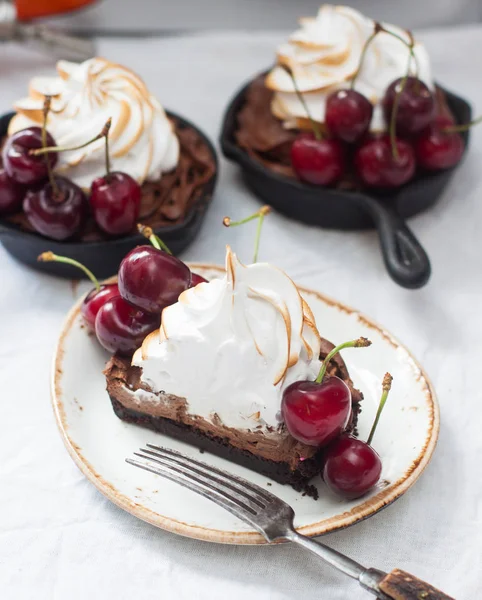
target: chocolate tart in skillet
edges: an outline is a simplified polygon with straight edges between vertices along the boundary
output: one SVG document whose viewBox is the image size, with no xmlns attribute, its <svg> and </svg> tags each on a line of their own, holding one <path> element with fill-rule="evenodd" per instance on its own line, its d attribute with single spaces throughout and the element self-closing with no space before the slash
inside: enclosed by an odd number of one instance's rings
<svg viewBox="0 0 482 600">
<path fill-rule="evenodd" d="M 155 99 L 148 97 L 159 119 L 149 141 L 154 154 L 161 155 L 166 144 L 163 140 L 168 134 L 177 145 L 177 160 L 166 168 L 153 168 L 151 178 L 139 178 L 136 157 L 143 155 L 142 136 L 132 135 L 136 141 L 127 157 L 121 157 L 116 165 L 116 149 L 110 141 L 113 170 L 124 171 L 137 179 L 141 187 L 140 211 L 137 221 L 153 228 L 175 253 L 179 253 L 191 243 L 199 231 L 213 195 L 217 178 L 218 163 L 215 150 L 209 139 L 193 124 L 173 111 L 165 113 Z M 90 211 L 81 229 L 68 239 L 61 241 L 46 237 L 36 232 L 23 210 L 0 217 L 0 241 L 8 252 L 18 260 L 39 270 L 64 277 L 79 278 L 79 270 L 64 264 L 37 261 L 38 255 L 46 250 L 75 259 L 88 267 L 100 278 L 108 277 L 117 271 L 119 264 L 128 251 L 137 245 L 144 243 L 144 239 L 135 229 L 124 235 L 110 236 L 99 227 Z M 16 113 L 8 113 L 0 117 L 0 147 L 4 144 L 16 119 L 21 119 L 15 130 L 30 126 L 38 117 L 28 103 L 41 101 L 40 92 L 20 103 Z M 55 172 L 69 178 L 82 187 L 88 196 L 90 182 L 104 171 L 101 146 L 94 160 L 80 173 L 65 163 L 69 159 L 59 160 Z M 70 135 L 68 146 L 74 145 L 71 140 L 89 139 L 89 133 L 109 116 L 113 115 L 113 128 L 115 132 L 116 104 L 106 107 L 100 106 L 93 125 L 75 117 L 68 122 L 78 124 L 79 131 L 73 139 Z M 37 86 L 53 94 L 58 91 L 54 86 L 52 93 L 48 87 L 62 84 L 62 78 L 33 78 L 30 87 Z M 60 73 L 64 69 L 77 69 L 83 66 L 61 61 Z M 54 115 L 58 121 L 48 121 L 47 129 L 53 128 L 54 138 L 61 117 Z M 114 76 L 127 70 L 111 63 L 107 63 Z M 131 109 L 131 118 L 126 127 L 136 118 L 135 111 Z M 133 73 L 137 87 L 144 84 Z M 162 147 L 155 147 L 157 133 Z M 86 62 L 100 61 L 104 59 L 92 59 Z M 58 146 L 66 145 L 56 139 Z M 55 107 L 55 96 L 51 105 Z M 62 96 L 59 92 L 59 103 Z"/>
<path fill-rule="evenodd" d="M 220 141 L 224 156 L 240 165 L 246 183 L 258 197 L 289 217 L 306 223 L 328 228 L 350 230 L 377 227 L 385 265 L 391 277 L 400 285 L 407 288 L 417 288 L 425 285 L 430 276 L 430 261 L 425 251 L 406 223 L 407 219 L 429 208 L 438 200 L 453 174 L 454 168 L 434 172 L 418 171 L 408 183 L 388 191 L 367 189 L 349 171 L 333 188 L 306 183 L 297 178 L 291 166 L 290 157 L 291 145 L 300 132 L 310 128 L 310 122 L 303 117 L 304 111 L 295 94 L 273 89 L 276 84 L 275 69 L 270 72 L 265 72 L 249 81 L 237 92 L 227 108 L 222 125 Z M 331 34 L 325 30 L 327 11 L 332 11 L 330 26 L 334 25 L 333 16 L 360 20 L 361 39 L 366 40 L 373 28 L 362 15 L 352 9 L 323 5 L 316 19 L 306 19 L 302 22 L 309 27 L 308 34 L 315 36 L 315 41 Z M 469 123 L 472 112 L 469 104 L 463 99 L 433 83 L 436 108 L 439 115 L 449 115 L 456 124 Z M 300 61 L 299 54 L 289 56 L 294 46 L 297 53 L 303 51 L 307 29 L 302 29 L 290 38 L 290 43 L 280 47 L 278 58 L 287 56 L 292 72 L 295 61 Z M 323 117 L 318 117 L 320 107 L 324 108 L 326 92 L 313 91 L 303 94 L 313 118 L 323 127 Z M 421 45 L 415 44 L 419 62 L 426 73 L 425 80 L 430 78 L 428 56 Z M 406 59 L 401 72 L 391 65 L 386 78 L 389 82 L 406 74 Z M 376 129 L 384 121 L 380 102 L 374 105 L 373 119 Z M 362 91 L 369 90 L 374 95 L 372 88 L 366 86 L 363 69 L 358 79 Z M 332 72 L 330 91 L 337 88 L 338 72 Z M 339 51 L 344 37 L 340 34 L 336 40 L 335 50 Z M 466 149 L 470 134 L 466 131 L 461 133 Z M 298 86 L 303 88 L 303 64 Z M 340 76 L 344 83 L 349 75 L 341 70 Z M 408 52 L 400 43 L 394 55 L 401 49 Z M 377 47 L 377 52 L 383 56 L 384 48 Z M 370 77 L 370 61 L 365 79 Z M 356 54 L 356 47 L 350 47 L 351 54 Z M 380 40 L 386 46 L 388 36 Z M 354 62 L 345 67 L 353 70 Z"/>
</svg>

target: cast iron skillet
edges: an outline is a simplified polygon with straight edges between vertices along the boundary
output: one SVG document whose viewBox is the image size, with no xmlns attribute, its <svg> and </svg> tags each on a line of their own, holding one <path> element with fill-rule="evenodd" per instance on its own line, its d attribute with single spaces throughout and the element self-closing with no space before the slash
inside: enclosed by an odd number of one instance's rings
<svg viewBox="0 0 482 600">
<path fill-rule="evenodd" d="M 224 155 L 241 166 L 243 175 L 249 187 L 265 202 L 287 216 L 305 223 L 318 225 L 323 227 L 350 230 L 377 227 L 385 265 L 394 281 L 406 288 L 419 288 L 426 284 L 430 276 L 431 268 L 428 256 L 406 223 L 406 219 L 432 206 L 437 200 L 453 174 L 453 169 L 431 174 L 421 174 L 397 191 L 389 194 L 375 194 L 370 192 L 338 190 L 305 184 L 295 179 L 274 173 L 249 155 L 236 144 L 234 135 L 237 127 L 237 114 L 243 104 L 250 81 L 237 92 L 228 107 L 223 120 L 220 142 Z M 458 123 L 470 122 L 472 112 L 469 104 L 463 99 L 443 89 L 450 108 Z M 469 136 L 467 132 L 462 134 L 467 147 Z"/>
<path fill-rule="evenodd" d="M 94 242 L 60 242 L 46 238 L 38 234 L 23 231 L 17 226 L 4 219 L 0 219 L 0 241 L 8 252 L 18 260 L 38 270 L 63 277 L 76 278 L 82 277 L 81 271 L 68 265 L 50 262 L 38 262 L 37 258 L 40 253 L 50 250 L 59 255 L 65 255 L 81 262 L 95 273 L 97 277 L 102 279 L 115 274 L 122 259 L 132 248 L 146 242 L 145 238 L 137 234 L 111 240 Z M 180 127 L 190 127 L 195 129 L 209 148 L 216 164 L 215 174 L 205 185 L 203 192 L 182 223 L 160 228 L 156 231 L 176 256 L 193 241 L 199 230 L 215 189 L 218 169 L 218 162 L 215 150 L 211 142 L 200 130 L 187 120 L 172 112 L 168 112 L 169 116 L 178 120 Z M 9 113 L 0 117 L 0 139 L 7 133 L 8 125 L 14 113 Z"/>
</svg>

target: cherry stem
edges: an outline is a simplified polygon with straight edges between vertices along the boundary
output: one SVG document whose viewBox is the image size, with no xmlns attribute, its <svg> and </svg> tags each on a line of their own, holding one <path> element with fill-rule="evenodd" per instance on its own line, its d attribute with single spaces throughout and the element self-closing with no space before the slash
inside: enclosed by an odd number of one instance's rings
<svg viewBox="0 0 482 600">
<path fill-rule="evenodd" d="M 311 127 L 313 131 L 314 135 L 317 140 L 321 140 L 323 136 L 322 135 L 317 123 L 316 123 L 312 117 L 305 100 L 301 92 L 298 87 L 296 79 L 292 70 L 288 65 L 280 64 L 281 68 L 282 68 L 288 73 L 291 78 L 296 94 L 306 113 L 310 122 Z"/>
<path fill-rule="evenodd" d="M 452 133 L 463 132 L 467 131 L 473 126 L 479 124 L 482 120 L 482 116 L 479 116 L 479 117 L 472 121 L 468 123 L 459 125 L 448 126 L 441 129 L 442 132 L 447 133 Z"/>
<path fill-rule="evenodd" d="M 411 38 L 411 42 L 409 46 L 410 51 L 406 74 L 401 81 L 399 85 L 399 89 L 397 90 L 392 108 L 389 131 L 391 147 L 393 157 L 397 162 L 399 159 L 399 155 L 396 140 L 396 122 L 401 96 L 408 80 L 412 59 L 414 59 L 416 64 L 415 54 L 413 50 L 414 42 L 413 36 L 410 33 Z M 396 38 L 403 40 L 400 36 L 393 34 Z"/>
<path fill-rule="evenodd" d="M 110 117 L 105 125 L 102 132 L 104 136 L 105 140 L 105 152 L 106 174 L 106 178 L 109 182 L 111 173 L 110 169 L 110 165 L 109 142 L 109 132 L 111 125 L 112 120 Z"/>
<path fill-rule="evenodd" d="M 111 124 L 111 118 L 109 118 L 105 125 L 100 133 L 90 140 L 80 145 L 72 147 L 64 147 L 58 146 L 44 147 L 40 149 L 31 149 L 28 154 L 36 156 L 46 154 L 52 152 L 58 153 L 68 151 L 73 151 L 81 149 L 104 137 L 108 138 L 108 134 Z"/>
<path fill-rule="evenodd" d="M 372 441 L 374 435 L 382 412 L 384 408 L 388 395 L 390 391 L 393 378 L 389 373 L 386 373 L 383 380 L 382 386 L 383 390 L 374 422 L 371 429 L 369 436 L 367 440 L 367 444 L 370 445 Z"/>
<path fill-rule="evenodd" d="M 360 60 L 356 71 L 352 79 L 350 88 L 353 89 L 357 78 L 358 77 L 363 65 L 367 50 L 370 44 L 379 32 L 383 30 L 383 26 L 379 22 L 375 22 L 374 26 L 374 30 L 373 32 L 366 41 L 363 48 L 360 56 Z"/>
<path fill-rule="evenodd" d="M 414 41 L 412 33 L 408 31 L 407 32 L 410 38 L 410 42 L 408 42 L 399 35 L 392 31 L 387 29 L 379 22 L 374 22 L 374 31 L 367 39 L 362 50 L 358 67 L 351 81 L 351 89 L 354 89 L 354 86 L 363 66 L 364 61 L 368 47 L 376 36 L 381 32 L 383 32 L 397 39 L 409 48 L 411 57 L 413 58 L 415 65 L 416 73 L 417 77 L 419 69 L 417 60 L 413 49 Z M 411 58 L 410 63 L 411 65 Z"/>
<path fill-rule="evenodd" d="M 43 119 L 41 137 L 42 135 L 42 149 L 47 148 L 47 121 L 51 106 L 51 96 L 47 95 L 44 97 L 43 114 Z M 49 158 L 46 154 L 44 158 L 47 169 L 48 177 L 50 184 L 52 188 L 54 200 L 60 198 L 60 192 L 57 184 L 53 175 L 52 169 Z"/>
<path fill-rule="evenodd" d="M 161 238 L 156 235 L 153 231 L 151 227 L 140 224 L 137 224 L 137 228 L 139 233 L 140 233 L 150 241 L 154 248 L 165 251 L 167 254 L 172 255 L 171 251 Z"/>
<path fill-rule="evenodd" d="M 326 373 L 328 365 L 333 357 L 342 350 L 346 348 L 353 348 L 366 347 L 370 346 L 372 342 L 366 338 L 360 337 L 358 339 L 346 342 L 335 347 L 325 358 L 322 364 L 318 375 L 315 381 L 316 383 L 321 384 Z"/>
<path fill-rule="evenodd" d="M 37 259 L 40 262 L 57 262 L 67 264 L 78 268 L 84 272 L 94 285 L 97 291 L 101 290 L 99 282 L 92 272 L 86 267 L 81 263 L 71 258 L 57 255 L 50 251 L 48 251 L 39 255 Z"/>
<path fill-rule="evenodd" d="M 228 217 L 224 217 L 223 222 L 224 227 L 230 227 L 242 225 L 258 218 L 258 223 L 255 240 L 255 246 L 253 259 L 253 263 L 256 263 L 258 259 L 259 249 L 262 227 L 264 220 L 265 216 L 271 211 L 271 206 L 265 205 L 255 213 L 241 220 L 237 221 L 233 221 Z"/>
</svg>

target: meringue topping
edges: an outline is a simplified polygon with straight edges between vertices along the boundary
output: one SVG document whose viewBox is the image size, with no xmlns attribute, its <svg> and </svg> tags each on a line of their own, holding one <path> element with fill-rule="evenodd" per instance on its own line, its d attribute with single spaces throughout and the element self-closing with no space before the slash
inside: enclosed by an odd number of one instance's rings
<svg viewBox="0 0 482 600">
<path fill-rule="evenodd" d="M 30 125 L 41 125 L 43 120 L 42 111 L 45 94 L 52 96 L 51 110 L 48 116 L 47 127 L 58 145 L 71 147 L 79 145 L 92 138 L 101 131 L 108 118 L 113 117 L 109 139 L 111 170 L 126 172 L 139 182 L 159 180 L 163 172 L 172 171 L 177 165 L 179 157 L 179 143 L 172 124 L 157 99 L 152 96 L 141 78 L 127 68 L 101 58 L 92 58 L 80 64 L 64 61 L 57 62 L 58 77 L 34 77 L 29 84 L 29 96 L 13 104 L 17 113 L 10 122 L 9 135 Z M 60 153 L 56 171 L 71 179 L 82 188 L 88 189 L 95 178 L 105 174 L 104 140 L 101 139 L 80 150 Z"/>
<path fill-rule="evenodd" d="M 320 123 L 324 122 L 327 96 L 335 90 L 348 88 L 358 68 L 365 43 L 374 31 L 375 22 L 350 7 L 326 4 L 321 6 L 316 17 L 300 19 L 301 28 L 290 36 L 288 42 L 281 45 L 277 52 L 278 64 L 266 77 L 266 86 L 275 92 L 271 107 L 274 115 L 283 121 L 287 128 L 303 127 L 309 116 L 296 95 L 291 77 L 279 64 L 289 66 L 314 120 Z M 384 121 L 380 103 L 387 87 L 396 79 L 406 75 L 410 57 L 409 48 L 399 40 L 382 30 L 370 43 L 366 52 L 361 70 L 355 82 L 355 89 L 367 97 L 374 106 L 374 113 L 370 129 L 379 131 L 385 129 Z M 433 84 L 429 59 L 426 49 L 418 42 L 414 43 L 415 64 L 411 60 L 410 73 L 415 74 L 433 90 Z M 410 44 L 411 38 L 404 29 L 384 23 L 383 27 L 401 37 Z"/>
<path fill-rule="evenodd" d="M 299 379 L 315 379 L 319 370 L 320 337 L 312 312 L 295 285 L 284 272 L 266 263 L 258 263 L 246 266 L 241 263 L 228 247 L 226 257 L 226 274 L 223 278 L 200 284 L 182 293 L 177 303 L 163 310 L 161 329 L 146 337 L 142 346 L 134 355 L 132 365 L 142 367 L 141 381 L 155 392 L 162 391 L 186 399 L 189 413 L 213 421 L 219 419 L 225 426 L 243 429 L 275 428 L 279 426 L 282 393 L 287 386 Z"/>
</svg>

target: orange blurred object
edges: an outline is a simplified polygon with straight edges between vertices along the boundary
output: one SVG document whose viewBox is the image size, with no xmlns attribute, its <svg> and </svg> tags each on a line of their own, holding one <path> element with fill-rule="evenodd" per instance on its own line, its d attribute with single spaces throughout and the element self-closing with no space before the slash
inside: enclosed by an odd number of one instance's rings
<svg viewBox="0 0 482 600">
<path fill-rule="evenodd" d="M 64 13 L 84 7 L 91 4 L 96 0 L 15 0 L 17 18 L 22 21 Z"/>
</svg>

